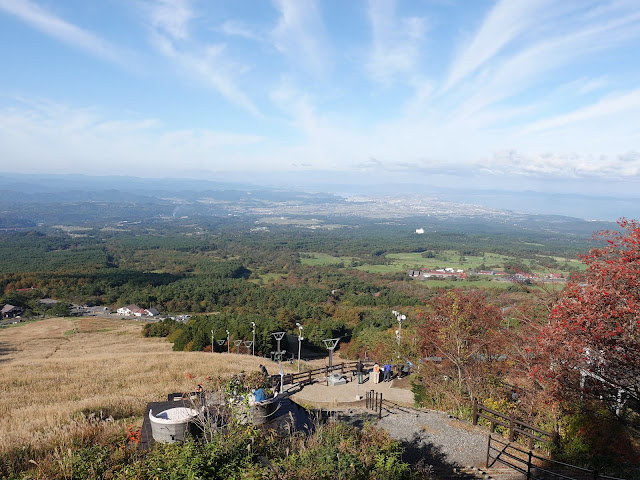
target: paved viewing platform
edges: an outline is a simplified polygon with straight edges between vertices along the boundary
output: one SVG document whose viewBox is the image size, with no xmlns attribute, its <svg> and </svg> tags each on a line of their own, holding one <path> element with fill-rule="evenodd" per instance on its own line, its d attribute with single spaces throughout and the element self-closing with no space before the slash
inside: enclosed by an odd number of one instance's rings
<svg viewBox="0 0 640 480">
<path fill-rule="evenodd" d="M 325 409 L 330 408 L 356 406 L 364 405 L 366 392 L 373 390 L 382 394 L 384 400 L 400 405 L 413 406 L 413 394 L 409 388 L 402 388 L 408 385 L 408 379 L 399 380 L 395 379 L 389 382 L 382 382 L 375 384 L 370 379 L 359 385 L 355 378 L 345 384 L 337 385 L 327 385 L 326 381 L 319 380 L 306 386 L 292 395 L 291 398 L 302 405 Z M 402 382 L 402 386 L 397 385 Z"/>
</svg>

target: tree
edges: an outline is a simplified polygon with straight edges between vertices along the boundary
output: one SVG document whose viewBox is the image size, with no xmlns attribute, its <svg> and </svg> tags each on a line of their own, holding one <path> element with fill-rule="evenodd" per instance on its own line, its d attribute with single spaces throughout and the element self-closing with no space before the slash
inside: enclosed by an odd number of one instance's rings
<svg viewBox="0 0 640 480">
<path fill-rule="evenodd" d="M 588 268 L 581 279 L 574 278 L 569 282 L 549 316 L 549 323 L 541 332 L 538 343 L 540 360 L 532 369 L 534 376 L 563 399 L 572 400 L 589 397 L 604 400 L 612 410 L 619 411 L 620 401 L 627 401 L 627 406 L 640 413 L 640 222 L 623 220 L 618 222 L 623 232 L 609 231 L 598 232 L 594 237 L 606 240 L 603 245 L 592 249 L 580 258 Z"/>
<path fill-rule="evenodd" d="M 417 333 L 421 343 L 421 354 L 428 359 L 442 358 L 439 369 L 434 369 L 434 375 L 447 378 L 457 386 L 457 395 L 464 394 L 474 398 L 481 383 L 487 379 L 485 373 L 492 371 L 492 365 L 503 352 L 500 343 L 500 337 L 496 334 L 502 319 L 502 315 L 500 309 L 488 303 L 482 292 L 478 290 L 466 291 L 457 289 L 448 291 L 433 298 L 430 302 L 430 313 L 420 318 Z M 438 382 L 430 387 L 436 386 Z"/>
</svg>

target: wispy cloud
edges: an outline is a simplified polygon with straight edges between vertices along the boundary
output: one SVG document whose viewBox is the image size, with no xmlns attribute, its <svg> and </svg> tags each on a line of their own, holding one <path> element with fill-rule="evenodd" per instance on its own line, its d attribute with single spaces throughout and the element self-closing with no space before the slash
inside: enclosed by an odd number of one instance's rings
<svg viewBox="0 0 640 480">
<path fill-rule="evenodd" d="M 74 48 L 85 51 L 90 54 L 120 65 L 124 65 L 125 59 L 121 50 L 99 36 L 91 32 L 66 21 L 43 8 L 37 4 L 28 0 L 0 0 L 0 9 L 18 18 L 43 33 Z"/>
<path fill-rule="evenodd" d="M 151 12 L 151 21 L 153 26 L 158 30 L 164 32 L 174 39 L 184 40 L 189 36 L 188 23 L 194 16 L 190 0 L 158 0 L 155 4 Z"/>
<path fill-rule="evenodd" d="M 500 0 L 487 16 L 470 43 L 462 50 L 451 66 L 451 71 L 445 88 L 448 88 L 461 80 L 479 68 L 498 53 L 513 40 L 523 33 L 528 26 L 537 22 L 537 14 L 548 9 L 550 1 L 546 0 L 520 0 L 515 2 L 510 0 Z"/>
<path fill-rule="evenodd" d="M 415 17 L 397 18 L 395 0 L 369 0 L 368 15 L 372 30 L 372 45 L 367 66 L 369 73 L 376 82 L 389 83 L 397 74 L 411 74 L 416 72 L 420 58 L 420 46 L 426 31 L 427 22 L 424 18 Z"/>
<path fill-rule="evenodd" d="M 295 0 L 272 0 L 280 15 L 278 22 L 270 34 L 275 48 L 289 58 L 294 64 L 303 65 L 305 70 L 310 74 L 317 77 L 323 77 L 330 68 L 330 54 L 325 29 L 320 10 L 316 1 L 312 0 L 302 2 Z"/>
<path fill-rule="evenodd" d="M 199 43 L 190 39 L 189 21 L 195 16 L 188 0 L 159 0 L 152 4 L 150 14 L 154 28 L 150 36 L 152 44 L 157 48 L 160 53 L 174 62 L 179 68 L 182 75 L 189 77 L 195 77 L 198 81 L 215 90 L 231 103 L 240 107 L 257 117 L 261 117 L 260 111 L 245 92 L 238 85 L 234 78 L 234 73 L 242 69 L 237 63 L 229 59 L 226 50 L 226 45 L 222 43 L 214 44 Z"/>
<path fill-rule="evenodd" d="M 156 171 L 158 165 L 179 165 L 183 170 L 197 170 L 206 166 L 211 169 L 221 168 L 227 158 L 264 141 L 264 137 L 257 135 L 247 135 L 207 129 L 171 129 L 156 118 L 109 119 L 94 109 L 84 109 L 39 99 L 14 99 L 11 106 L 0 106 L 0 143 L 3 147 L 3 156 L 14 158 L 14 167 L 20 164 L 15 159 L 27 161 L 31 169 L 36 168 L 42 171 L 77 171 L 77 165 L 90 159 L 97 173 L 126 172 L 130 174 L 142 174 Z M 3 169 L 10 169 L 12 165 L 0 165 Z M 167 174 L 167 170 L 160 168 L 161 174 Z M 38 142 L 33 142 L 32 138 L 38 138 Z"/>
<path fill-rule="evenodd" d="M 226 35 L 231 36 L 235 36 L 240 37 L 251 40 L 258 41 L 264 41 L 264 35 L 260 33 L 257 33 L 256 29 L 248 26 L 241 22 L 232 20 L 227 20 L 219 27 L 218 31 Z"/>
<path fill-rule="evenodd" d="M 602 178 L 617 179 L 621 177 L 636 177 L 640 175 L 640 151 L 630 151 L 624 154 L 610 155 L 598 155 L 571 153 L 552 153 L 526 154 L 513 149 L 498 152 L 476 164 L 480 169 L 487 173 L 498 176 L 550 177 L 561 178 Z"/>
<path fill-rule="evenodd" d="M 531 133 L 544 130 L 549 130 L 561 128 L 578 123 L 584 122 L 620 114 L 631 111 L 640 116 L 640 88 L 629 92 L 613 96 L 608 96 L 591 105 L 581 108 L 569 113 L 555 116 L 530 124 L 523 133 Z"/>
</svg>

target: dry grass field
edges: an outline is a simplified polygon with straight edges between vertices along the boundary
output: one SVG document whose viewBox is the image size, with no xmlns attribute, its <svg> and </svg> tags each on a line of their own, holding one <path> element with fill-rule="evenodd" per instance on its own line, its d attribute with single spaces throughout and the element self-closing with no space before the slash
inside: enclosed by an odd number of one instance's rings
<svg viewBox="0 0 640 480">
<path fill-rule="evenodd" d="M 91 318 L 54 318 L 12 327 L 0 330 L 0 452 L 19 449 L 34 451 L 67 446 L 70 439 L 82 433 L 92 421 L 100 423 L 100 428 L 113 432 L 124 429 L 128 422 L 140 427 L 146 402 L 165 400 L 168 393 L 178 391 L 192 391 L 199 380 L 204 380 L 206 376 L 228 375 L 242 371 L 255 371 L 264 359 L 243 355 L 194 352 L 172 352 L 172 345 L 164 339 L 145 338 L 141 335 L 142 323 L 131 320 Z"/>
</svg>

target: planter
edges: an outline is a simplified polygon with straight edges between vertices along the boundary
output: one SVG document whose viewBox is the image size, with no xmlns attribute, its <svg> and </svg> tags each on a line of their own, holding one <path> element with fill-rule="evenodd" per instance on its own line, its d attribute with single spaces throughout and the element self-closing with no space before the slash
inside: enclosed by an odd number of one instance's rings
<svg viewBox="0 0 640 480">
<path fill-rule="evenodd" d="M 152 410 L 148 413 L 152 429 L 152 436 L 155 441 L 166 443 L 172 443 L 184 441 L 187 431 L 191 432 L 190 425 L 195 426 L 192 421 L 198 416 L 198 411 L 193 409 L 182 407 L 165 410 L 154 417 Z"/>
</svg>

